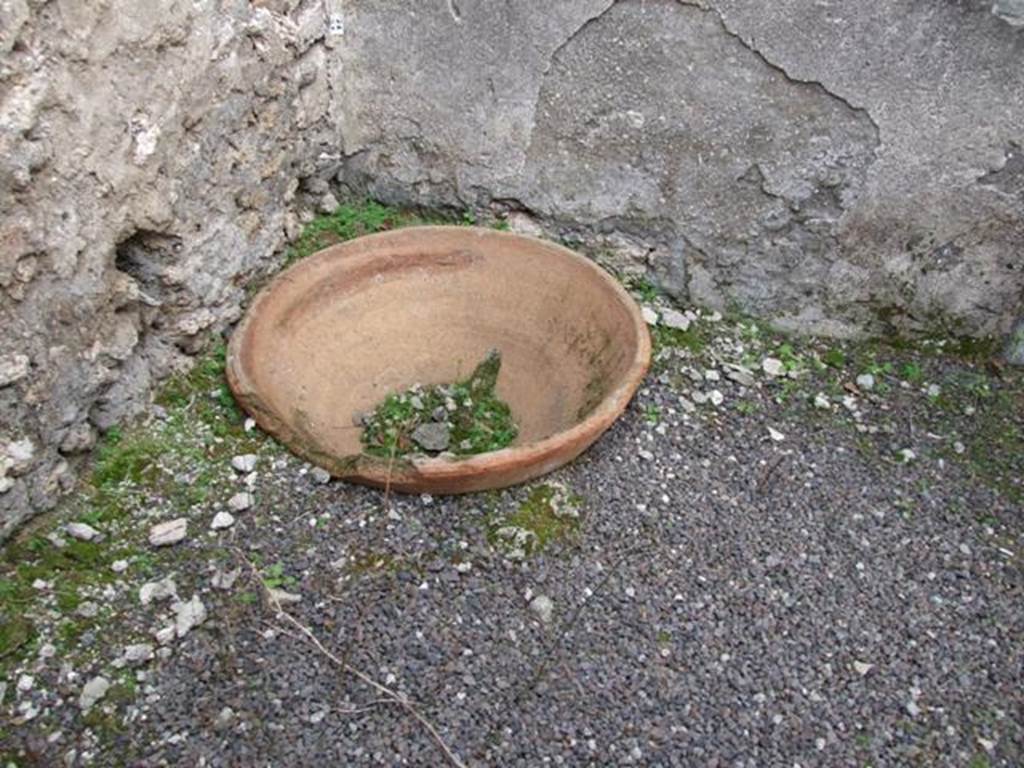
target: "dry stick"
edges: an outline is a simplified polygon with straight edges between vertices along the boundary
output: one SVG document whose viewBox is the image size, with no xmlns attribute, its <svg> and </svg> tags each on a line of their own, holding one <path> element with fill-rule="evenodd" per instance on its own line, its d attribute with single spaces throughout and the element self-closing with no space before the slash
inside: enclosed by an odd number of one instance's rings
<svg viewBox="0 0 1024 768">
<path fill-rule="evenodd" d="M 465 764 L 452 752 L 431 722 L 417 710 L 404 695 L 378 682 L 339 658 L 325 647 L 311 630 L 284 610 L 280 602 L 270 590 L 266 588 L 255 566 L 238 550 L 239 554 L 249 566 L 269 601 L 275 609 L 278 617 L 288 621 L 320 652 L 344 671 L 350 674 L 382 694 L 389 702 L 399 705 L 425 728 L 442 751 L 448 761 L 457 768 L 466 768 Z"/>
</svg>

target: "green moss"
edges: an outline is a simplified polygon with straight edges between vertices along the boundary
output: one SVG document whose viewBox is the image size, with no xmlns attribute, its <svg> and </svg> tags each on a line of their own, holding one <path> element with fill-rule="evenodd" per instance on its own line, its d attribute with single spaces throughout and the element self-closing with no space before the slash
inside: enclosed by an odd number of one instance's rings
<svg viewBox="0 0 1024 768">
<path fill-rule="evenodd" d="M 658 325 L 651 329 L 653 345 L 655 355 L 663 349 L 668 348 L 677 348 L 689 350 L 691 353 L 698 354 L 704 350 L 707 344 L 707 337 L 696 324 L 691 324 L 690 328 L 685 331 Z"/>
<path fill-rule="evenodd" d="M 331 245 L 361 236 L 403 227 L 426 224 L 449 223 L 476 224 L 471 213 L 464 213 L 461 218 L 449 218 L 436 213 L 429 214 L 393 208 L 371 200 L 357 203 L 350 203 L 340 206 L 335 212 L 317 217 L 305 227 L 299 238 L 286 254 L 286 263 L 290 264 Z"/>
<path fill-rule="evenodd" d="M 433 412 L 440 409 L 446 411 L 445 422 L 450 425 L 449 452 L 459 456 L 473 455 L 498 450 L 510 444 L 519 435 L 508 405 L 497 397 L 495 389 L 501 361 L 496 351 L 491 351 L 466 380 L 447 386 L 441 385 L 411 389 L 401 393 L 389 395 L 371 414 L 361 435 L 364 451 L 370 455 L 385 458 L 422 452 L 411 437 L 417 427 L 431 421 Z"/>
<path fill-rule="evenodd" d="M 625 287 L 641 301 L 649 304 L 654 302 L 659 294 L 657 287 L 647 279 L 643 277 L 633 276 L 629 276 L 624 281 Z"/>
<path fill-rule="evenodd" d="M 539 485 L 532 489 L 526 499 L 510 515 L 493 517 L 489 525 L 488 539 L 491 544 L 516 559 L 536 555 L 554 543 L 569 539 L 577 534 L 580 528 L 582 499 L 560 484 L 553 483 Z"/>
</svg>

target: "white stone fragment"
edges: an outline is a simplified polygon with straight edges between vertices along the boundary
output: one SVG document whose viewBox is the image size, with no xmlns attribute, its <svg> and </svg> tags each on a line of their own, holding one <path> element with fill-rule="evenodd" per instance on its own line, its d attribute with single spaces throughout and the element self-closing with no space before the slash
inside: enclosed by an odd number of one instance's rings
<svg viewBox="0 0 1024 768">
<path fill-rule="evenodd" d="M 169 546 L 180 542 L 187 536 L 187 520 L 184 518 L 178 518 L 173 520 L 157 524 L 151 527 L 149 534 L 149 543 L 153 546 Z"/>
<path fill-rule="evenodd" d="M 246 454 L 233 457 L 231 461 L 232 467 L 238 472 L 244 474 L 252 472 L 255 468 L 258 462 L 258 456 L 254 454 Z"/>
<path fill-rule="evenodd" d="M 222 530 L 231 527 L 235 522 L 234 516 L 224 510 L 215 515 L 211 523 L 211 529 L 216 530 Z"/>
<path fill-rule="evenodd" d="M 690 319 L 684 314 L 678 311 L 671 309 L 666 309 L 661 312 L 661 324 L 669 328 L 681 331 L 687 331 L 691 323 Z"/>
<path fill-rule="evenodd" d="M 105 696 L 111 685 L 109 681 L 103 676 L 97 676 L 86 683 L 81 692 L 79 699 L 79 705 L 83 712 L 87 712 Z"/>
<path fill-rule="evenodd" d="M 91 541 L 100 536 L 100 532 L 86 523 L 76 522 L 71 522 L 65 528 L 66 533 L 73 538 L 84 541 Z"/>
<path fill-rule="evenodd" d="M 152 602 L 157 602 L 168 599 L 177 595 L 177 589 L 174 581 L 171 577 L 167 577 L 161 580 L 143 584 L 139 591 L 139 596 L 140 602 L 143 606 L 147 606 Z"/>
<path fill-rule="evenodd" d="M 550 623 L 553 617 L 554 604 L 551 598 L 543 594 L 539 594 L 532 599 L 529 604 L 529 608 L 538 618 L 545 625 Z"/>
<path fill-rule="evenodd" d="M 254 505 L 255 501 L 254 495 L 249 492 L 241 492 L 231 497 L 226 505 L 234 512 L 242 512 L 248 510 Z"/>
<path fill-rule="evenodd" d="M 182 638 L 190 631 L 204 622 L 208 614 L 206 608 L 196 594 L 188 601 L 175 603 L 172 607 L 175 613 L 175 631 L 178 638 Z"/>
<path fill-rule="evenodd" d="M 155 651 L 153 645 L 146 643 L 128 645 L 123 652 L 123 659 L 129 664 L 137 665 L 142 664 L 154 658 Z"/>
<path fill-rule="evenodd" d="M 769 376 L 775 378 L 784 375 L 784 366 L 781 360 L 773 357 L 767 357 L 762 360 L 762 370 Z"/>
</svg>

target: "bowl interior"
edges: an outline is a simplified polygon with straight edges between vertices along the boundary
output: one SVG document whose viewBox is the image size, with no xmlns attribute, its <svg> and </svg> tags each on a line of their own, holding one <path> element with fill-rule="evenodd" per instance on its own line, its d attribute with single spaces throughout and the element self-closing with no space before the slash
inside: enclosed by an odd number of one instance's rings
<svg viewBox="0 0 1024 768">
<path fill-rule="evenodd" d="M 492 347 L 501 350 L 502 366 L 497 387 L 499 396 L 508 402 L 521 431 L 514 446 L 543 440 L 580 422 L 615 388 L 635 361 L 639 341 L 631 299 L 595 265 L 557 245 L 489 230 L 458 227 L 426 227 L 407 229 L 361 239 L 320 252 L 286 272 L 264 291 L 251 309 L 235 352 L 262 408 L 332 456 L 343 457 L 361 453 L 359 415 L 376 407 L 386 395 L 415 384 L 449 383 L 466 377 Z"/>
</svg>

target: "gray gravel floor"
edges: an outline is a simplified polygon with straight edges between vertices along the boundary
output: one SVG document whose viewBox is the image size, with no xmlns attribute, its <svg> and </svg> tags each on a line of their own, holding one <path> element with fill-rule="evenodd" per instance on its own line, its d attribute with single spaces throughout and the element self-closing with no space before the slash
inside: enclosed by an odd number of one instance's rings
<svg viewBox="0 0 1024 768">
<path fill-rule="evenodd" d="M 789 399 L 762 380 L 747 391 L 723 380 L 725 403 L 685 412 L 677 380 L 656 372 L 620 422 L 581 459 L 544 480 L 561 482 L 582 498 L 580 530 L 523 562 L 511 562 L 493 543 L 493 521 L 515 510 L 530 489 L 452 498 L 393 497 L 387 510 L 380 493 L 340 483 L 319 485 L 297 460 L 285 458 L 261 472 L 254 492 L 259 502 L 211 547 L 191 538 L 176 571 L 180 595 L 200 591 L 211 612 L 207 622 L 176 643 L 168 660 L 154 660 L 148 681 L 104 744 L 67 752 L 81 728 L 74 713 L 64 716 L 65 738 L 51 749 L 16 728 L 42 765 L 76 764 L 158 766 L 443 766 L 445 756 L 420 722 L 335 664 L 264 603 L 248 570 L 229 592 L 209 586 L 214 566 L 280 563 L 285 588 L 303 598 L 286 609 L 347 664 L 408 697 L 466 766 L 1014 766 L 1024 764 L 1024 611 L 1020 545 L 1022 509 L 1012 493 L 996 491 L 969 463 L 952 459 L 951 437 L 971 433 L 979 416 L 952 411 L 937 418 L 917 386 L 862 399 L 863 423 L 891 425 L 877 434 L 858 432 L 841 406 L 814 408 L 812 387 Z M 536 595 L 549 596 L 554 610 L 546 623 L 530 605 Z M 932 374 L 955 378 L 962 368 L 939 362 Z M 907 463 L 895 459 L 903 448 L 915 453 Z"/>
<path fill-rule="evenodd" d="M 439 500 L 395 498 L 391 516 L 382 513 L 380 494 L 340 484 L 317 488 L 304 476 L 263 491 L 279 523 L 243 533 L 267 560 L 283 560 L 304 600 L 291 611 L 349 664 L 409 695 L 467 765 L 520 766 L 556 765 L 743 766 L 1021 765 L 1023 759 L 1021 563 L 999 548 L 1003 535 L 1020 532 L 1021 512 L 947 462 L 898 463 L 864 457 L 852 432 L 809 424 L 762 397 L 762 412 L 667 421 L 661 435 L 640 414 L 653 403 L 666 412 L 677 395 L 667 386 L 653 384 L 627 415 L 585 458 L 556 475 L 585 499 L 581 535 L 523 564 L 510 563 L 486 545 L 487 507 L 513 504 L 523 493 Z M 272 612 L 256 609 L 210 624 L 159 673 L 159 695 L 130 738 L 146 765 L 442 765 L 443 756 L 422 727 L 398 706 L 372 704 L 378 697 L 302 640 L 275 629 Z M 386 561 L 386 567 L 345 575 L 335 563 L 356 551 Z M 527 606 L 530 594 L 551 597 L 554 615 L 546 627 Z M 466 575 L 451 566 L 457 552 L 474 564 Z M 332 516 L 323 528 L 307 526 L 310 513 Z M 213 725 L 226 706 L 235 713 L 230 724 Z M 767 436 L 768 424 L 787 435 L 780 443 Z"/>
</svg>

